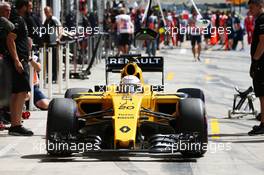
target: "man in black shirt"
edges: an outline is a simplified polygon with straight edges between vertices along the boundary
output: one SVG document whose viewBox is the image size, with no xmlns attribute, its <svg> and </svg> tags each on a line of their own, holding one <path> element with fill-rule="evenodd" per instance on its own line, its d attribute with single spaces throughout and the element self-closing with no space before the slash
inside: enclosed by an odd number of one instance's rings
<svg viewBox="0 0 264 175">
<path fill-rule="evenodd" d="M 58 62 L 57 53 L 57 45 L 60 40 L 62 36 L 62 25 L 60 21 L 54 16 L 53 15 L 53 11 L 51 7 L 47 6 L 44 9 L 44 14 L 45 12 L 46 19 L 43 26 L 45 27 L 47 32 L 43 35 L 43 39 L 45 43 L 50 44 L 48 45 L 52 47 L 52 78 L 53 82 L 56 82 L 57 80 L 57 60 Z"/>
<path fill-rule="evenodd" d="M 8 20 L 10 16 L 10 11 L 11 9 L 9 4 L 5 2 L 0 2 L 0 108 L 4 108 L 8 106 L 9 104 L 9 99 L 11 95 L 11 76 L 9 60 L 7 60 L 7 56 L 8 54 L 6 40 L 7 42 L 7 36 L 13 29 L 14 31 L 15 26 Z M 0 109 L 0 113 L 5 113 L 5 110 Z"/>
<path fill-rule="evenodd" d="M 252 61 L 251 65 L 250 74 L 253 80 L 254 90 L 257 97 L 259 97 L 261 106 L 261 122 L 259 126 L 254 126 L 252 130 L 248 134 L 251 135 L 264 134 L 264 0 L 249 0 L 248 4 L 249 4 L 250 13 L 254 16 L 256 20 L 255 23 L 255 29 L 253 35 L 253 41 L 251 47 L 251 59 Z"/>
<path fill-rule="evenodd" d="M 28 3 L 27 11 L 26 15 L 24 19 L 27 25 L 28 30 L 28 34 L 31 39 L 32 39 L 34 44 L 38 46 L 41 46 L 42 44 L 42 39 L 39 33 L 34 31 L 37 31 L 35 30 L 40 31 L 38 30 L 42 27 L 42 23 L 41 21 L 37 15 L 33 13 L 33 4 L 32 0 L 29 0 L 29 5 Z"/>
<path fill-rule="evenodd" d="M 12 93 L 10 106 L 11 118 L 11 126 L 9 130 L 9 135 L 22 136 L 32 136 L 33 132 L 25 128 L 21 124 L 21 120 L 22 112 L 25 101 L 27 94 L 30 90 L 29 77 L 29 66 L 28 62 L 29 56 L 29 45 L 28 32 L 26 24 L 23 18 L 25 15 L 27 10 L 28 0 L 17 0 L 16 5 L 17 15 L 12 15 L 11 22 L 15 25 L 15 29 L 8 34 L 7 39 L 7 46 L 9 53 L 9 58 L 12 63 Z"/>
</svg>

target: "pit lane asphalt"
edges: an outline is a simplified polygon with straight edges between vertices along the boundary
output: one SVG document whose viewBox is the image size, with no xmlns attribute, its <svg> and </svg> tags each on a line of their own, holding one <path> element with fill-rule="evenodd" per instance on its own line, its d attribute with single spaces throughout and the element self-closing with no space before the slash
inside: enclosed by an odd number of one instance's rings
<svg viewBox="0 0 264 175">
<path fill-rule="evenodd" d="M 264 173 L 264 136 L 255 136 L 251 137 L 246 134 L 252 126 L 258 124 L 251 115 L 240 119 L 227 119 L 227 110 L 232 107 L 234 91 L 234 86 L 238 86 L 245 89 L 251 85 L 251 80 L 248 74 L 250 60 L 249 59 L 249 48 L 241 52 L 236 52 L 232 51 L 228 52 L 210 50 L 202 53 L 202 62 L 193 62 L 192 55 L 188 44 L 185 48 L 170 50 L 162 50 L 158 53 L 165 58 L 165 85 L 166 90 L 174 92 L 179 88 L 188 87 L 196 87 L 204 90 L 206 98 L 206 107 L 208 115 L 210 148 L 203 158 L 195 159 L 190 159 L 182 158 L 180 155 L 173 158 L 150 158 L 146 156 L 133 157 L 126 157 L 102 156 L 97 158 L 84 156 L 78 154 L 72 157 L 64 158 L 51 158 L 46 155 L 45 144 L 46 112 L 36 111 L 32 112 L 30 119 L 25 121 L 24 125 L 32 129 L 35 134 L 33 137 L 16 137 L 8 136 L 6 131 L 0 131 L 0 175 L 25 174 L 32 174 L 36 175 L 47 174 L 76 174 L 80 175 L 85 174 L 89 174 L 106 175 L 111 174 L 115 175 L 120 174 L 165 174 L 190 175 L 195 174 L 210 175 L 214 174 L 218 175 L 235 175 L 233 174 L 246 175 L 250 174 L 261 175 Z M 100 62 L 93 67 L 92 74 L 88 80 L 71 80 L 71 87 L 91 87 L 96 84 L 104 84 L 104 62 Z M 161 84 L 160 75 L 151 73 L 145 76 L 150 84 Z M 115 75 L 110 79 L 117 83 L 119 82 L 119 75 Z M 54 89 L 55 93 L 54 97 L 60 97 L 61 95 L 56 93 L 57 88 L 55 85 Z M 254 101 L 255 107 L 259 110 L 258 101 Z"/>
</svg>

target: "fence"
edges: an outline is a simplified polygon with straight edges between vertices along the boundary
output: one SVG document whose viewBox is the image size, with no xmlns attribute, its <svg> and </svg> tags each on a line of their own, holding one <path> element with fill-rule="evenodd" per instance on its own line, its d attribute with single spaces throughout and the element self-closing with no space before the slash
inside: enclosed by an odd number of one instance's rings
<svg viewBox="0 0 264 175">
<path fill-rule="evenodd" d="M 70 77 L 79 74 L 82 79 L 89 74 L 91 69 L 93 65 L 99 62 L 108 55 L 109 46 L 105 44 L 109 35 L 106 33 L 100 33 L 102 34 L 83 37 L 75 37 L 72 39 L 61 42 L 50 44 L 45 44 L 42 46 L 35 46 L 32 50 L 31 55 L 38 55 L 41 66 L 41 71 L 39 74 L 39 85 L 40 89 L 47 89 L 48 93 L 48 98 L 51 99 L 54 93 L 52 77 L 54 76 L 52 71 L 54 55 L 53 52 L 56 51 L 56 61 L 57 67 L 56 72 L 57 76 L 58 92 L 56 93 L 63 94 L 64 90 L 69 88 L 70 84 Z M 33 110 L 34 106 L 34 86 L 33 82 L 34 72 L 32 65 L 30 71 L 31 93 L 31 98 L 29 104 L 29 110 Z M 78 65 L 80 69 L 78 71 Z"/>
</svg>

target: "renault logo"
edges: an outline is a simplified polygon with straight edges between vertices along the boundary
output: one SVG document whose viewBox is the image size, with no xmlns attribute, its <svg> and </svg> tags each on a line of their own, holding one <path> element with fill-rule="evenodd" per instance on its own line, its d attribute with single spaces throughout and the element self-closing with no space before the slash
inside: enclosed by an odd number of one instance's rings
<svg viewBox="0 0 264 175">
<path fill-rule="evenodd" d="M 130 131 L 131 130 L 128 126 L 124 126 L 120 128 L 120 131 L 124 133 L 126 133 Z"/>
</svg>

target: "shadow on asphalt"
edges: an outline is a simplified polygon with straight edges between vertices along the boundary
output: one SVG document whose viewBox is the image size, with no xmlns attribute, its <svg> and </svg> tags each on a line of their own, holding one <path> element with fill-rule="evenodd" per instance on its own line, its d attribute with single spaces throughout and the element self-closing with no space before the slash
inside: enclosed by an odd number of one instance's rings
<svg viewBox="0 0 264 175">
<path fill-rule="evenodd" d="M 217 142 L 222 143 L 220 142 L 227 143 L 264 143 L 264 135 L 249 136 L 247 133 L 235 133 L 233 134 L 210 134 L 209 137 L 209 141 L 213 142 Z M 212 137 L 219 137 L 219 139 L 215 139 Z"/>
<path fill-rule="evenodd" d="M 30 136 L 14 136 L 10 135 L 7 133 L 0 133 L 0 139 L 1 137 L 5 137 L 8 138 L 6 137 L 18 138 L 27 137 L 27 138 L 38 137 L 38 138 L 41 137 L 43 139 L 45 139 L 46 136 L 44 135 L 36 135 L 38 134 L 29 137 Z"/>
<path fill-rule="evenodd" d="M 91 155 L 76 154 L 72 156 L 68 157 L 60 157 L 50 156 L 46 154 L 37 154 L 33 155 L 27 155 L 20 157 L 23 159 L 39 159 L 39 163 L 43 163 L 56 162 L 60 163 L 61 162 L 103 162 L 101 161 L 110 162 L 125 162 L 129 161 L 134 162 L 173 162 L 184 163 L 188 163 L 192 162 L 193 163 L 197 162 L 196 158 L 185 158 L 179 154 L 180 155 L 173 155 L 173 157 L 165 156 L 167 157 L 151 156 L 137 156 L 133 155 L 121 156 L 111 155 L 113 156 L 107 155 L 108 156 L 100 155 L 97 156 L 95 155 L 89 156 Z M 153 158 L 151 159 L 146 159 L 146 157 L 149 158 Z M 132 160 L 129 158 L 133 158 Z"/>
<path fill-rule="evenodd" d="M 248 136 L 248 134 L 246 133 L 234 133 L 232 134 L 210 134 L 208 135 L 209 139 L 212 137 L 235 137 Z"/>
<path fill-rule="evenodd" d="M 236 140 L 238 139 L 234 140 L 236 139 L 232 140 L 232 139 L 227 140 L 221 139 L 217 140 L 213 140 L 213 142 L 218 142 L 222 143 L 220 142 L 225 143 L 264 143 L 264 137 L 261 139 L 250 139 Z"/>
</svg>

